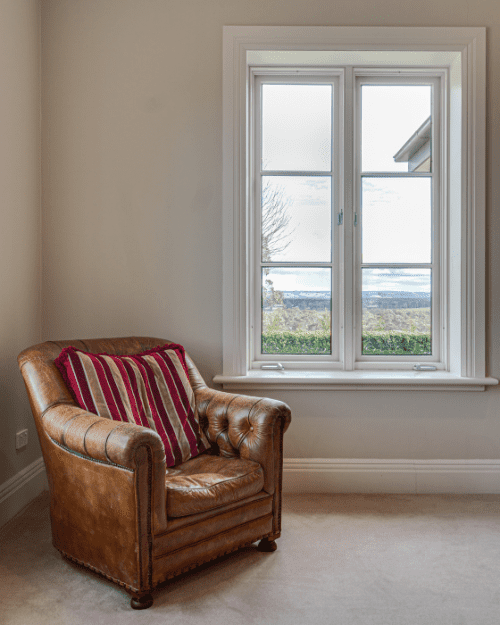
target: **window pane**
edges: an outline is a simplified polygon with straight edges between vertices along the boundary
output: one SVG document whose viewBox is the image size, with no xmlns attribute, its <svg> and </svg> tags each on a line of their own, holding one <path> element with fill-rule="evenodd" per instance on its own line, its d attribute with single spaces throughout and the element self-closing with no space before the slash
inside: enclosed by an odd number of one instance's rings
<svg viewBox="0 0 500 625">
<path fill-rule="evenodd" d="M 431 269 L 373 269 L 363 268 L 362 273 L 362 355 L 399 355 L 406 356 L 431 355 Z"/>
<path fill-rule="evenodd" d="M 361 87 L 362 95 L 362 171 L 431 171 L 431 86 L 421 85 L 365 85 Z"/>
<path fill-rule="evenodd" d="M 331 268 L 274 268 L 264 267 L 262 271 L 262 329 L 261 346 L 263 354 L 331 354 L 332 337 L 331 328 Z"/>
<path fill-rule="evenodd" d="M 262 169 L 269 171 L 330 171 L 331 166 L 332 100 L 332 85 L 276 85 L 265 84 L 262 88 Z"/>
<path fill-rule="evenodd" d="M 362 183 L 362 263 L 431 263 L 431 178 L 384 178 L 364 177 Z"/>
<path fill-rule="evenodd" d="M 262 176 L 262 222 L 261 226 L 262 236 L 262 262 L 330 262 L 331 256 L 331 177 L 315 176 L 304 177 L 286 176 Z"/>
</svg>

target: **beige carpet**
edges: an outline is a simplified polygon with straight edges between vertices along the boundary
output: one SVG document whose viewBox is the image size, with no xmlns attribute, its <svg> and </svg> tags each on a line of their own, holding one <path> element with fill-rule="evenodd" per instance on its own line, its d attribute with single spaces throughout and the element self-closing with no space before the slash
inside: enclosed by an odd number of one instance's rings
<svg viewBox="0 0 500 625">
<path fill-rule="evenodd" d="M 62 559 L 51 544 L 48 510 L 48 495 L 44 492 L 2 530 L 0 541 L 0 623 L 7 625 L 101 625 L 156 624 L 181 625 L 295 624 L 384 625 L 500 625 L 500 496 L 293 495 L 284 498 L 283 531 L 276 553 L 262 554 L 250 547 L 181 577 L 154 592 L 154 607 L 141 612 L 130 610 L 128 595 L 110 583 Z"/>
</svg>

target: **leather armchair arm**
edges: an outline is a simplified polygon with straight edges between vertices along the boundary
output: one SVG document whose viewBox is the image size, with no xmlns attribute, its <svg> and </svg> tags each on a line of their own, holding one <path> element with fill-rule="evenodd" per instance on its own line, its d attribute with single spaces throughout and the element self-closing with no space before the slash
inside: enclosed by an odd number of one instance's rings
<svg viewBox="0 0 500 625">
<path fill-rule="evenodd" d="M 222 456 L 231 457 L 237 456 L 256 461 L 263 467 L 265 476 L 264 489 L 273 495 L 281 477 L 282 447 L 282 436 L 288 427 L 291 419 L 290 409 L 285 403 L 271 399 L 232 394 L 211 389 L 205 386 L 196 390 L 196 402 L 201 422 L 208 420 L 207 435 L 210 441 L 217 446 Z"/>
<path fill-rule="evenodd" d="M 138 486 L 137 494 L 141 496 L 151 493 L 152 520 L 152 529 L 155 534 L 166 529 L 166 497 L 165 478 L 166 470 L 164 446 L 159 435 L 152 430 L 135 424 L 118 422 L 90 413 L 72 404 L 58 404 L 49 408 L 42 416 L 43 430 L 50 440 L 78 457 L 87 458 L 93 461 L 95 474 L 102 474 L 102 478 L 107 484 L 106 467 L 101 465 L 115 466 L 135 473 Z M 86 481 L 84 475 L 80 472 L 80 479 Z M 91 480 L 96 480 L 96 475 L 92 474 Z M 89 490 L 93 487 L 92 482 L 88 484 Z"/>
<path fill-rule="evenodd" d="M 133 424 L 114 421 L 88 412 L 74 405 L 68 404 L 58 404 L 48 409 L 43 416 L 42 420 L 45 431 L 53 441 L 74 452 L 98 461 L 118 465 L 132 470 L 136 469 L 139 461 L 137 452 L 140 447 L 147 446 L 151 449 L 155 464 L 163 464 L 165 468 L 165 453 L 161 439 L 157 433 L 147 428 Z"/>
</svg>

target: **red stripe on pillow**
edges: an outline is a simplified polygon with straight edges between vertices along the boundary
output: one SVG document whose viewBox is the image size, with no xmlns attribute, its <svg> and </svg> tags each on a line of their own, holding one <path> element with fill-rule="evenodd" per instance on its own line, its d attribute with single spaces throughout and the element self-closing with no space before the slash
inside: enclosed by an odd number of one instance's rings
<svg viewBox="0 0 500 625">
<path fill-rule="evenodd" d="M 200 452 L 209 449 L 203 442 L 201 438 L 199 423 L 194 412 L 194 403 L 191 405 L 183 383 L 169 355 L 164 352 L 159 352 L 158 356 L 163 359 L 176 382 L 180 394 L 188 411 L 187 418 L 196 441 L 196 443 Z M 180 350 L 175 350 L 185 371 L 187 372 L 187 368 L 184 354 L 184 350 L 180 345 Z M 189 376 L 187 375 L 187 379 L 189 380 Z"/>
<path fill-rule="evenodd" d="M 174 464 L 179 464 L 182 460 L 182 455 L 179 443 L 169 419 L 160 418 L 167 416 L 165 410 L 160 417 L 157 401 L 160 399 L 159 404 L 163 405 L 160 398 L 158 389 L 157 389 L 153 373 L 148 363 L 143 360 L 142 356 L 133 356 L 132 358 L 139 368 L 144 381 L 149 403 L 149 407 L 154 420 L 157 432 L 159 433 L 163 440 L 167 439 L 170 443 L 172 453 L 174 460 Z"/>
<path fill-rule="evenodd" d="M 127 421 L 127 410 L 124 404 L 116 381 L 110 365 L 110 360 L 113 361 L 113 358 L 108 356 L 106 357 L 98 355 L 94 357 L 99 361 L 102 366 L 108 386 L 111 391 L 118 418 L 115 420 Z M 123 378 L 119 380 L 123 383 Z"/>
<path fill-rule="evenodd" d="M 89 402 L 95 408 L 92 402 L 85 401 L 85 394 L 78 380 L 79 375 L 75 372 L 72 357 L 76 358 L 77 363 L 81 366 L 81 364 L 77 356 L 70 354 L 64 354 L 66 361 L 67 367 L 61 371 L 66 383 L 78 398 L 79 402 L 83 403 L 89 410 Z M 88 385 L 84 384 L 84 388 L 88 388 Z M 85 377 L 82 381 L 86 382 Z"/>
<path fill-rule="evenodd" d="M 144 352 L 140 354 L 142 356 L 151 355 L 155 353 L 161 353 L 167 350 L 176 352 L 178 356 L 183 368 L 187 378 L 189 381 L 189 373 L 185 356 L 185 350 L 182 345 L 171 343 L 173 344 L 167 344 L 163 346 L 159 346 L 150 350 Z"/>
<path fill-rule="evenodd" d="M 148 370 L 154 397 L 158 412 L 162 420 L 168 415 L 168 411 L 165 405 L 158 382 L 162 381 L 168 388 L 175 413 L 181 425 L 185 439 L 186 433 L 184 425 L 184 410 L 176 397 L 172 397 L 170 390 L 172 383 L 170 379 L 163 374 L 163 378 L 156 380 L 155 371 L 150 362 L 141 357 L 141 362 L 144 362 Z M 175 440 L 177 444 L 173 445 L 175 453 L 177 453 L 182 457 L 182 448 L 186 443 L 177 434 L 170 420 L 166 420 L 172 428 L 171 440 Z"/>
<path fill-rule="evenodd" d="M 188 379 L 189 381 L 189 373 L 185 356 L 185 352 L 184 348 L 180 345 L 175 345 L 174 351 L 176 352 L 182 365 Z"/>
<path fill-rule="evenodd" d="M 173 361 L 170 355 L 164 352 L 160 353 L 158 352 L 152 356 L 160 365 L 166 378 L 169 378 L 169 373 L 175 385 L 176 391 L 183 406 L 186 410 L 190 405 L 189 400 L 186 394 L 185 389 L 180 378 L 174 362 Z M 182 361 L 176 349 L 176 354 L 182 366 Z"/>
<path fill-rule="evenodd" d="M 181 380 L 171 360 L 175 355 L 180 362 L 185 376 L 185 381 L 189 386 L 189 380 L 187 374 L 187 367 L 183 364 L 184 354 L 184 349 L 179 345 L 175 345 L 176 349 L 171 349 L 172 345 L 168 345 L 168 353 L 163 350 L 156 349 L 151 351 L 146 355 L 151 357 L 159 367 L 163 375 L 162 379 L 168 389 L 170 399 L 174 407 L 182 427 L 186 441 L 189 446 L 190 452 L 193 457 L 206 450 L 206 446 L 198 447 L 196 428 L 194 430 L 190 424 L 190 416 L 193 412 L 188 398 Z M 165 360 L 169 363 L 173 371 L 173 376 L 169 369 L 165 368 Z M 179 393 L 178 386 L 182 391 L 186 400 L 183 401 Z M 161 407 L 165 409 L 164 403 L 160 395 Z M 200 424 L 196 424 L 198 432 Z"/>
<path fill-rule="evenodd" d="M 164 360 L 157 352 L 153 357 L 161 369 L 169 390 L 170 396 L 175 407 L 178 415 L 184 415 L 184 418 L 181 422 L 189 444 L 191 453 L 197 450 L 197 445 L 196 436 L 192 431 L 189 421 L 189 414 L 192 410 L 175 368 L 174 364 L 170 360 L 169 367 L 165 367 L 165 361 L 168 357 Z M 186 402 L 182 402 L 182 396 L 179 390 L 178 386 L 182 386 L 182 392 L 186 398 Z M 171 372 L 171 378 L 169 374 Z"/>
<path fill-rule="evenodd" d="M 149 423 L 146 416 L 142 402 L 140 400 L 136 377 L 135 378 L 134 370 L 130 363 L 126 359 L 114 358 L 115 362 L 122 372 L 122 376 L 126 385 L 128 396 L 132 411 L 132 413 L 135 423 L 149 428 Z"/>
<path fill-rule="evenodd" d="M 177 413 L 180 414 L 184 411 L 186 418 L 183 426 L 189 442 L 191 453 L 197 450 L 197 438 L 195 433 L 192 428 L 192 421 L 195 416 L 191 407 L 183 385 L 180 379 L 176 368 L 169 355 L 164 352 L 159 354 L 158 352 L 152 355 L 158 364 L 164 375 L 164 378 L 167 383 L 172 400 L 175 405 Z M 185 427 L 187 423 L 189 427 Z"/>
<path fill-rule="evenodd" d="M 68 348 L 67 357 L 69 366 L 66 370 L 69 376 L 73 378 L 74 382 L 70 386 L 70 390 L 73 390 L 77 395 L 80 394 L 83 405 L 79 404 L 88 410 L 88 411 L 97 413 L 97 409 L 94 402 L 90 387 L 89 386 L 85 371 L 78 355 L 73 348 Z M 60 356 L 63 356 L 64 351 Z"/>
<path fill-rule="evenodd" d="M 133 366 L 126 357 L 121 361 L 120 357 L 115 357 L 126 370 L 127 376 L 130 382 L 129 393 L 129 398 L 133 411 L 132 413 L 136 424 L 151 428 L 144 407 Z M 175 466 L 175 457 L 169 437 L 174 436 L 172 431 L 169 436 L 168 428 L 165 428 L 163 422 L 156 421 L 154 429 L 159 435 L 164 444 L 165 449 L 167 466 Z M 139 373 L 147 391 L 147 383 L 144 383 L 144 377 L 138 367 L 135 370 Z"/>
<path fill-rule="evenodd" d="M 94 355 L 90 355 L 89 357 L 94 367 L 98 383 L 105 400 L 107 408 L 113 420 L 118 421 L 122 421 L 119 409 L 117 405 L 105 371 L 105 363 L 103 363 L 102 359 Z"/>
</svg>

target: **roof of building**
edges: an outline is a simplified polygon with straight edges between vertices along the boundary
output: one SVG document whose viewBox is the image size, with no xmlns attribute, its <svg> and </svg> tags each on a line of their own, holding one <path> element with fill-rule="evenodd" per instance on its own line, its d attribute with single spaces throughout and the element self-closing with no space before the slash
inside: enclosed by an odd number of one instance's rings
<svg viewBox="0 0 500 625">
<path fill-rule="evenodd" d="M 399 150 L 393 157 L 396 162 L 408 162 L 412 155 L 416 153 L 426 142 L 430 140 L 431 132 L 431 117 L 428 117 Z"/>
</svg>

